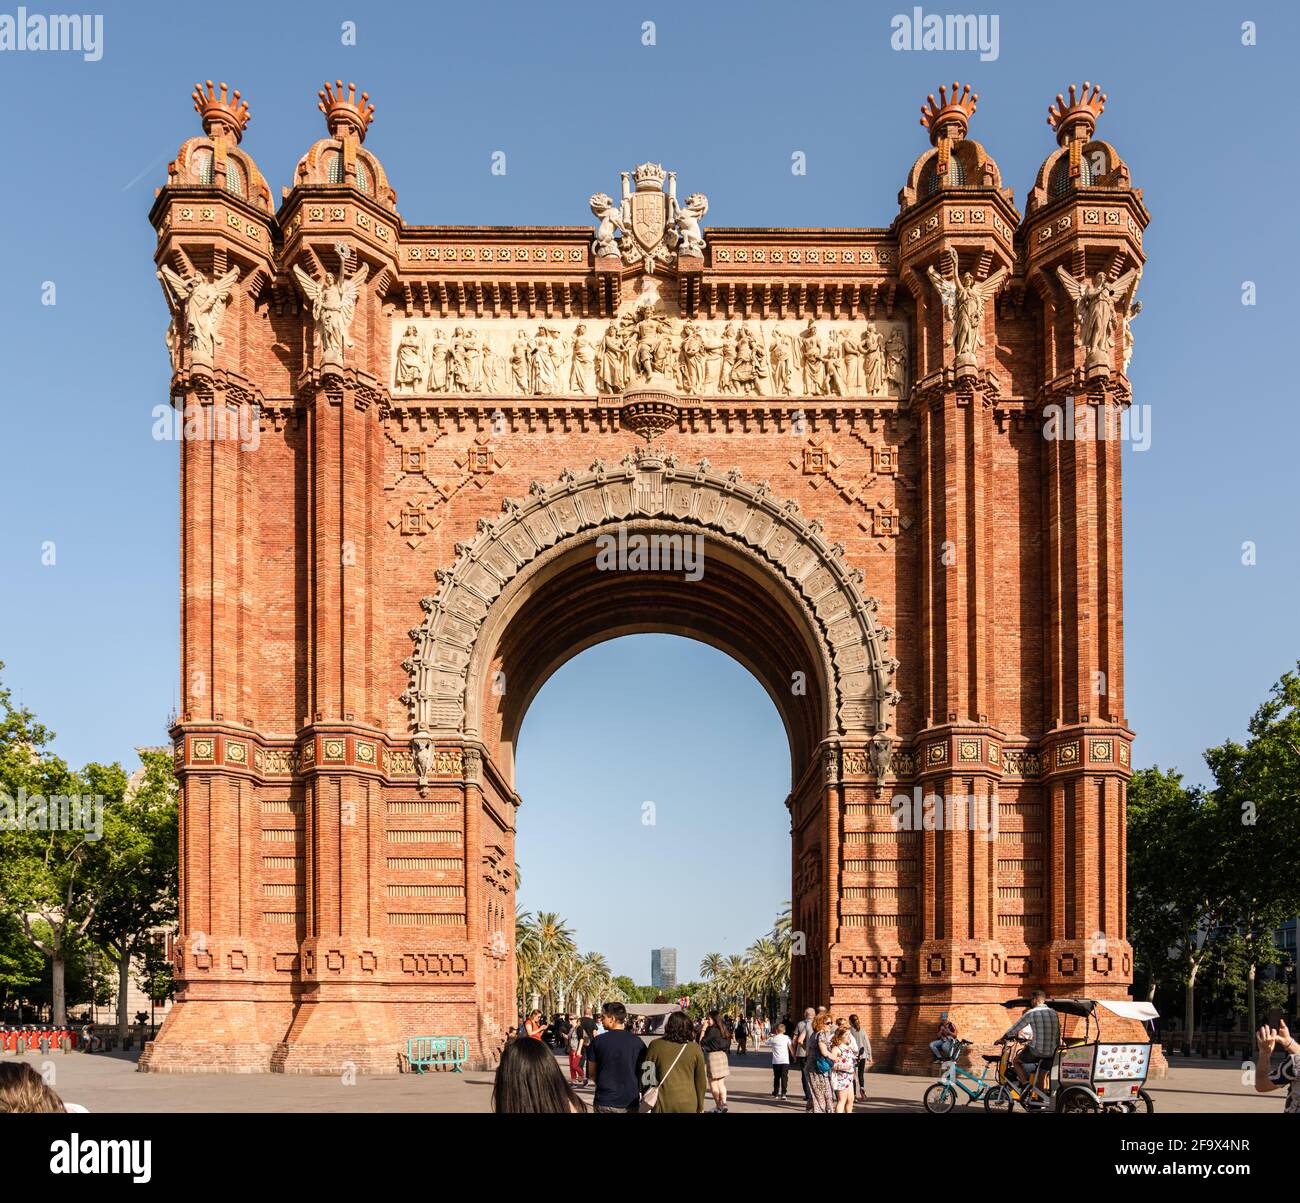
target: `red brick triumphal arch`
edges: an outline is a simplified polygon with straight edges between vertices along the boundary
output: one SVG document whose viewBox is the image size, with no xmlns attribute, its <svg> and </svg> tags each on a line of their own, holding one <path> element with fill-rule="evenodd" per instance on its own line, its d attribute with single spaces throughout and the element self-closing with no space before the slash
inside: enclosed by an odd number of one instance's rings
<svg viewBox="0 0 1300 1203">
<path fill-rule="evenodd" d="M 679 633 L 714 644 L 748 667 L 771 694 L 789 734 L 793 925 L 808 942 L 794 969 L 793 1005 L 829 1000 L 864 1017 L 882 1064 L 914 1064 L 942 1009 L 978 1039 L 1000 1031 L 1000 1001 L 1038 983 L 1057 993 L 1123 997 L 1132 974 L 1124 911 L 1124 815 L 1131 740 L 1123 709 L 1119 442 L 1052 435 L 1054 410 L 1110 432 L 1129 403 L 1130 320 L 1148 214 L 1116 149 L 1093 136 L 1105 97 L 1088 86 L 1049 108 L 1057 139 L 1020 211 L 986 150 L 966 136 L 976 97 L 955 87 L 922 109 L 930 144 L 910 168 L 888 228 L 705 228 L 705 195 L 677 197 L 676 174 L 645 162 L 589 201 L 596 228 L 411 226 L 366 139 L 374 109 L 341 83 L 320 94 L 328 131 L 300 160 L 278 204 L 243 144 L 247 104 L 210 83 L 194 92 L 204 131 L 183 143 L 153 207 L 159 277 L 171 308 L 172 401 L 191 434 L 180 443 L 183 706 L 173 733 L 183 801 L 179 1001 L 141 1063 L 148 1070 L 392 1071 L 409 1035 L 466 1035 L 476 1059 L 489 1062 L 514 1019 L 515 739 L 529 702 L 556 666 L 591 644 L 636 630 Z M 701 549 L 702 574 L 673 561 L 609 572 L 600 550 L 643 537 L 658 549 Z M 946 821 L 896 822 L 896 796 L 940 798 Z"/>
</svg>

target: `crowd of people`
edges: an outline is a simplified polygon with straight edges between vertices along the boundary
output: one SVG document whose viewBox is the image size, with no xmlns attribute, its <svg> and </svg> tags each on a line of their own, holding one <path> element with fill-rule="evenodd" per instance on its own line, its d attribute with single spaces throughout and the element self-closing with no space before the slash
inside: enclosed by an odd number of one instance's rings
<svg viewBox="0 0 1300 1203">
<path fill-rule="evenodd" d="M 530 1013 L 505 1048 L 496 1075 L 492 1109 L 502 1113 L 517 1111 L 703 1113 L 710 1099 L 713 1113 L 727 1113 L 732 1048 L 741 1054 L 767 1046 L 773 1071 L 771 1097 L 787 1099 L 791 1066 L 797 1069 L 806 1112 L 852 1112 L 854 1102 L 865 1097 L 865 1071 L 872 1059 L 870 1042 L 856 1015 L 834 1018 L 826 1008 L 809 1008 L 796 1024 L 790 1017 L 773 1025 L 763 1017 L 733 1016 L 714 1011 L 693 1020 L 684 1010 L 669 1013 L 662 1034 L 646 1042 L 650 1020 L 629 1015 L 623 1003 L 611 1002 L 586 1017 L 556 1016 L 549 1021 L 537 1010 Z M 567 1050 L 569 1073 L 566 1079 L 554 1054 Z M 592 1090 L 590 1105 L 579 1091 Z"/>
</svg>

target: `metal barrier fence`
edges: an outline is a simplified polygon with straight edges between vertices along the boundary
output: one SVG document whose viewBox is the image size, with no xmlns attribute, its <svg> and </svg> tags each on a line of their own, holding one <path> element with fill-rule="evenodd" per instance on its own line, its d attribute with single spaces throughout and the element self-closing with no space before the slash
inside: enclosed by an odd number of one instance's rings
<svg viewBox="0 0 1300 1203">
<path fill-rule="evenodd" d="M 421 1073 L 427 1070 L 449 1070 L 460 1073 L 468 1058 L 468 1039 L 463 1037 L 426 1036 L 410 1038 L 407 1043 L 407 1061 L 412 1072 Z"/>
</svg>

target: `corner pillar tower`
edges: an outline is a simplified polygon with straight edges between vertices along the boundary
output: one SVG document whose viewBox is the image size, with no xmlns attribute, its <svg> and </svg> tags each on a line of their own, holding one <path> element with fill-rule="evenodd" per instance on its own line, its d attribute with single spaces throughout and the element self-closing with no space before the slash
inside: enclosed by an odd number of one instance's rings
<svg viewBox="0 0 1300 1203">
<path fill-rule="evenodd" d="M 1131 733 L 1125 720 L 1122 605 L 1121 444 L 1134 416 L 1127 373 L 1135 293 L 1144 261 L 1141 236 L 1150 218 L 1115 149 L 1094 136 L 1107 97 L 1087 82 L 1049 106 L 1048 122 L 1057 133 L 1058 149 L 1042 166 L 1029 205 L 1024 242 L 1027 280 L 1042 302 L 1042 341 L 1046 362 L 1038 409 L 1044 435 L 1044 565 L 1048 589 L 1044 619 L 1046 728 L 1040 747 L 1041 780 L 1050 814 L 1050 895 L 1046 987 L 1057 993 L 1123 998 L 1132 979 L 1132 949 L 1126 938 L 1125 789 L 1131 770 Z"/>
<path fill-rule="evenodd" d="M 902 279 L 916 299 L 918 335 L 917 383 L 911 395 L 917 429 L 919 550 L 917 591 L 920 728 L 913 738 L 916 796 L 911 815 L 919 830 L 922 912 L 917 955 L 913 1047 L 925 1048 L 924 1034 L 937 1026 L 939 1011 L 952 1011 L 962 1026 L 962 1005 L 974 1006 L 964 1030 L 979 1030 L 988 1005 L 1005 995 L 1003 953 L 996 925 L 999 797 L 1005 731 L 1001 727 L 993 665 L 996 641 L 995 515 L 993 501 L 994 443 L 1004 438 L 994 420 L 994 404 L 1006 389 L 996 308 L 1016 264 L 1012 238 L 1020 220 L 993 160 L 966 133 L 978 96 L 956 84 L 921 109 L 934 148 L 914 170 L 914 183 L 902 193 L 903 210 L 896 221 Z"/>
<path fill-rule="evenodd" d="M 215 1058 L 238 1068 L 262 1068 L 292 1007 L 289 991 L 263 973 L 259 927 L 249 892 L 259 855 L 259 784 L 254 768 L 259 717 L 256 658 L 243 636 L 253 622 L 259 525 L 252 457 L 260 440 L 264 397 L 246 343 L 273 274 L 273 224 L 269 191 L 252 159 L 238 148 L 250 116 L 240 93 L 208 81 L 192 92 L 204 133 L 183 143 L 149 215 L 159 238 L 154 261 L 173 315 L 167 337 L 172 363 L 170 432 L 179 443 L 182 527 L 180 540 L 182 701 L 172 732 L 180 791 L 180 909 L 175 968 L 179 1000 L 165 1024 L 170 1042 L 148 1049 L 143 1062 L 151 1068 L 182 1070 Z"/>
</svg>

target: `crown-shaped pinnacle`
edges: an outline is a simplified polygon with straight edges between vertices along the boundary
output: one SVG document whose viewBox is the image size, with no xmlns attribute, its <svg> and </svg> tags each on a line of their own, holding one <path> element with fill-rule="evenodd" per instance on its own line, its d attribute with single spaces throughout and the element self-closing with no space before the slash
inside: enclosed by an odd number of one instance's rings
<svg viewBox="0 0 1300 1203">
<path fill-rule="evenodd" d="M 195 111 L 200 114 L 205 132 L 210 136 L 220 132 L 230 133 L 237 143 L 251 118 L 247 103 L 241 99 L 241 93 L 237 89 L 229 94 L 226 82 L 219 83 L 219 95 L 212 80 L 205 80 L 206 92 L 204 86 L 196 83 L 192 93 Z"/>
<path fill-rule="evenodd" d="M 1096 126 L 1097 119 L 1104 110 L 1107 97 L 1098 86 L 1086 80 L 1078 90 L 1072 83 L 1068 88 L 1069 99 L 1068 103 L 1063 95 L 1058 93 L 1055 103 L 1048 106 L 1047 123 L 1056 130 L 1058 141 L 1064 143 L 1073 128 L 1081 126 L 1085 140 L 1090 137 Z"/>
<path fill-rule="evenodd" d="M 939 101 L 932 93 L 927 96 L 927 104 L 922 104 L 920 123 L 929 130 L 932 143 L 937 143 L 942 133 L 952 126 L 958 127 L 951 133 L 957 140 L 964 137 L 970 117 L 975 112 L 978 95 L 972 91 L 970 85 L 960 85 L 954 80 L 950 95 L 944 86 L 939 87 Z"/>
<path fill-rule="evenodd" d="M 319 94 L 319 108 L 326 115 L 327 125 L 334 136 L 340 136 L 345 128 L 356 134 L 359 140 L 363 141 L 368 127 L 374 117 L 375 109 L 369 102 L 369 94 L 362 91 L 358 105 L 356 85 L 349 82 L 345 96 L 343 80 L 335 80 L 333 87 L 328 80 Z"/>
</svg>

